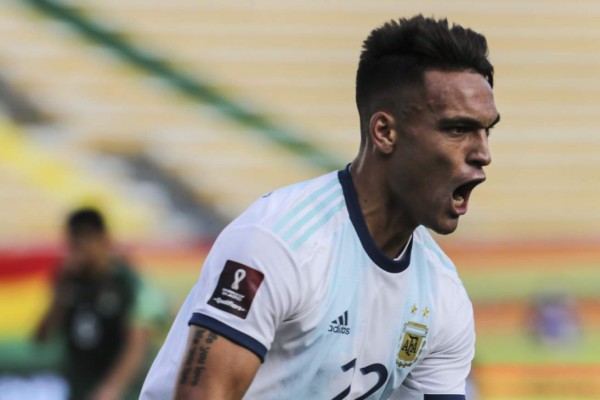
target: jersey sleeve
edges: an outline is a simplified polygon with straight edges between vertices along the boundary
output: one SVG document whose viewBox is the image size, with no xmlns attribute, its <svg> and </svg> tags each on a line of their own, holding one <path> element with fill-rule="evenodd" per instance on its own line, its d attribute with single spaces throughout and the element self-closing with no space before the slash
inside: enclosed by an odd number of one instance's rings
<svg viewBox="0 0 600 400">
<path fill-rule="evenodd" d="M 401 386 L 390 399 L 425 400 L 465 400 L 466 381 L 470 371 L 475 349 L 475 336 L 473 312 L 472 305 L 462 287 L 461 291 L 449 302 L 454 303 L 451 307 L 444 307 L 446 312 L 440 332 L 431 351 L 408 375 Z"/>
<path fill-rule="evenodd" d="M 225 230 L 217 240 L 206 261 L 201 274 L 192 307 L 192 313 L 189 323 L 207 328 L 252 351 L 263 361 L 266 354 L 270 347 L 279 324 L 295 312 L 298 301 L 297 281 L 299 282 L 297 265 L 287 246 L 269 231 L 260 227 L 247 226 Z"/>
</svg>

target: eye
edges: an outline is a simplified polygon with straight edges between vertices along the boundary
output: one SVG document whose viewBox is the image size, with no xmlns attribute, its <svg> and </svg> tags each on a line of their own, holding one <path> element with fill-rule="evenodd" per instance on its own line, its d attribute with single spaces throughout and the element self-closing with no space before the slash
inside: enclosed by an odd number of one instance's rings
<svg viewBox="0 0 600 400">
<path fill-rule="evenodd" d="M 450 134 L 458 136 L 461 135 L 468 133 L 471 129 L 469 127 L 463 126 L 450 126 L 445 129 L 446 132 Z"/>
</svg>

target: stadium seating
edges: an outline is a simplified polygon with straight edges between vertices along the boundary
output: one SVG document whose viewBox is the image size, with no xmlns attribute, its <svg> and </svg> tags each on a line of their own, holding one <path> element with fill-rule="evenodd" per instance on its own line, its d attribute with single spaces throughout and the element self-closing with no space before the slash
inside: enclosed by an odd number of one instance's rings
<svg viewBox="0 0 600 400">
<path fill-rule="evenodd" d="M 239 212 L 261 194 L 292 181 L 306 179 L 315 175 L 317 169 L 292 153 L 263 140 L 244 126 L 236 125 L 220 116 L 208 107 L 191 103 L 168 89 L 166 84 L 135 72 L 126 64 L 119 63 L 114 55 L 97 47 L 87 46 L 79 37 L 62 25 L 44 20 L 17 4 L 3 6 L 1 28 L 12 40 L 1 42 L 0 57 L 3 68 L 18 88 L 31 94 L 41 107 L 49 111 L 60 124 L 63 138 L 82 151 L 143 152 L 148 154 L 193 187 L 200 200 L 211 202 L 216 210 L 229 218 Z"/>
<path fill-rule="evenodd" d="M 533 16 L 529 5 L 518 1 L 480 3 L 435 1 L 417 5 L 385 2 L 318 2 L 261 0 L 248 3 L 176 0 L 170 2 L 85 0 L 59 2 L 78 10 L 148 52 L 164 58 L 185 73 L 210 84 L 239 103 L 263 113 L 340 160 L 351 160 L 358 145 L 358 122 L 353 103 L 353 77 L 362 40 L 371 28 L 395 16 L 422 12 L 427 15 L 446 16 L 487 34 L 497 72 L 496 95 L 503 122 L 492 133 L 493 164 L 489 169 L 489 182 L 475 193 L 470 212 L 457 236 L 458 240 L 485 236 L 492 239 L 559 236 L 567 230 L 580 237 L 600 234 L 600 190 L 597 184 L 600 173 L 600 143 L 594 135 L 596 108 L 600 95 L 595 79 L 600 16 L 593 1 L 582 1 L 575 5 L 551 0 Z M 20 89 L 30 94 L 59 121 L 67 139 L 83 150 L 149 154 L 167 170 L 192 187 L 198 199 L 211 205 L 226 218 L 231 218 L 261 194 L 273 188 L 318 174 L 320 169 L 260 135 L 255 129 L 235 123 L 209 105 L 193 102 L 170 88 L 169 83 L 120 62 L 117 54 L 85 41 L 64 23 L 46 20 L 13 1 L 2 6 L 0 25 L 5 38 L 0 45 L 0 63 Z"/>
<path fill-rule="evenodd" d="M 94 206 L 103 209 L 107 215 L 110 224 L 126 240 L 147 240 L 153 237 L 145 234 L 153 231 L 152 226 L 157 224 L 156 216 L 149 207 L 142 204 L 135 204 L 123 194 L 114 177 L 108 178 L 105 173 L 95 173 L 81 162 L 79 151 L 76 155 L 67 147 L 54 145 L 42 147 L 39 142 L 31 140 L 16 126 L 0 117 L 0 175 L 2 184 L 0 190 L 2 224 L 0 224 L 0 248 L 49 244 L 56 244 L 61 239 L 63 218 L 72 209 L 79 206 Z"/>
</svg>

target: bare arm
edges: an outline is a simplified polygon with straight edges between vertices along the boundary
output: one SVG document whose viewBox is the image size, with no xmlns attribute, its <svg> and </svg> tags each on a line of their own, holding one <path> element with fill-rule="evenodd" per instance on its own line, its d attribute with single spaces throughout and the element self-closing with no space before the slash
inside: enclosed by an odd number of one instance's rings
<svg viewBox="0 0 600 400">
<path fill-rule="evenodd" d="M 106 379 L 104 380 L 93 395 L 91 399 L 98 400 L 114 400 L 121 399 L 124 392 L 139 371 L 144 360 L 145 355 L 148 348 L 150 332 L 148 328 L 142 325 L 134 325 L 129 328 L 126 342 L 120 355 L 115 365 L 109 372 Z"/>
<path fill-rule="evenodd" d="M 206 399 L 215 400 L 238 400 L 242 398 L 250 385 L 260 365 L 260 359 L 252 352 L 207 329 L 191 325 L 188 340 L 178 375 L 174 400 L 202 400 Z"/>
</svg>

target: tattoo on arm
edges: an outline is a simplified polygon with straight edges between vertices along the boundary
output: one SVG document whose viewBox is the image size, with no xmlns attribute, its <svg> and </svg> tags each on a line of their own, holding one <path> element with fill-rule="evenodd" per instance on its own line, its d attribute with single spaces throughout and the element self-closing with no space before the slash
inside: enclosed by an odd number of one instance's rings
<svg viewBox="0 0 600 400">
<path fill-rule="evenodd" d="M 198 329 L 195 333 L 184 364 L 181 374 L 179 384 L 184 385 L 197 386 L 199 382 L 202 373 L 205 368 L 206 362 L 212 343 L 216 341 L 218 337 L 215 333 L 202 329 Z"/>
</svg>

